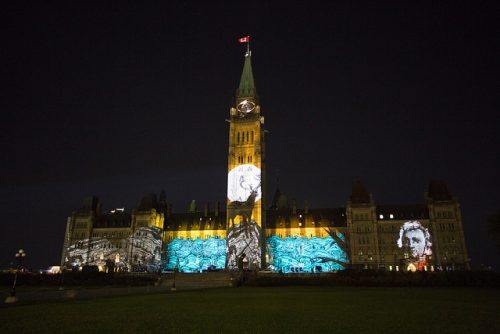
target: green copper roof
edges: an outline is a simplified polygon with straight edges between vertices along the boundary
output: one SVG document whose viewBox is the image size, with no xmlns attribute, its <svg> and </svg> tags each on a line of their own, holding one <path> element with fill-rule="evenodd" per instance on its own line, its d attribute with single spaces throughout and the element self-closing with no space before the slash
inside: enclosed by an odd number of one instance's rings
<svg viewBox="0 0 500 334">
<path fill-rule="evenodd" d="M 251 62 L 251 55 L 245 56 L 245 60 L 241 77 L 239 87 L 237 94 L 237 97 L 256 97 L 256 92 Z"/>
</svg>

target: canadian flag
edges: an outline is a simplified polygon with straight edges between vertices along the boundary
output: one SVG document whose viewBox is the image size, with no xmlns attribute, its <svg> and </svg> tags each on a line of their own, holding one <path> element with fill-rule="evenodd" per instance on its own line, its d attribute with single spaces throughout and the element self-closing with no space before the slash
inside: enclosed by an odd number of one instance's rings
<svg viewBox="0 0 500 334">
<path fill-rule="evenodd" d="M 241 43 L 246 43 L 250 42 L 250 36 L 246 36 L 244 37 L 238 38 L 238 42 Z"/>
</svg>

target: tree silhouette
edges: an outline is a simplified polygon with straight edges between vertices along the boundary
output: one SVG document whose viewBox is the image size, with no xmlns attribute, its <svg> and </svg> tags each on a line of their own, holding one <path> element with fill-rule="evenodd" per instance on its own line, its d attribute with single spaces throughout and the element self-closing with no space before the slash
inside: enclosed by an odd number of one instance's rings
<svg viewBox="0 0 500 334">
<path fill-rule="evenodd" d="M 342 251 L 346 254 L 347 262 L 332 258 L 320 258 L 324 262 L 333 262 L 343 266 L 346 270 L 350 264 L 351 255 L 350 252 L 349 238 L 349 234 L 347 230 L 342 234 L 337 228 L 333 227 L 327 227 L 329 228 L 324 228 L 327 233 L 332 237 L 334 241 Z M 344 238 L 341 238 L 343 234 Z"/>
</svg>

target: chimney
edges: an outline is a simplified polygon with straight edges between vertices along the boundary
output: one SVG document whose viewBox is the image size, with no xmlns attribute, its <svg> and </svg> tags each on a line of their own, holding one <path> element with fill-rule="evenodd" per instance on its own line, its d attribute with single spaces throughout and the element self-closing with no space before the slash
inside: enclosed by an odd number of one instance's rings
<svg viewBox="0 0 500 334">
<path fill-rule="evenodd" d="M 191 213 L 196 213 L 197 208 L 196 205 L 196 201 L 194 200 L 192 200 L 189 205 L 188 208 L 188 212 Z"/>
<path fill-rule="evenodd" d="M 218 200 L 215 205 L 214 212 L 215 210 L 215 216 L 218 217 L 219 215 L 220 207 L 220 203 Z"/>
<path fill-rule="evenodd" d="M 204 206 L 204 216 L 207 217 L 208 215 L 209 208 L 209 204 L 207 201 Z"/>
<path fill-rule="evenodd" d="M 307 200 L 305 200 L 304 205 L 304 213 L 307 214 L 308 214 L 309 208 L 309 204 Z"/>
<path fill-rule="evenodd" d="M 166 214 L 168 217 L 171 216 L 172 212 L 172 204 L 170 203 L 165 204 L 167 205 L 167 209 L 166 212 L 167 210 Z"/>
<path fill-rule="evenodd" d="M 297 207 L 296 200 L 294 199 L 292 199 L 292 213 L 295 214 L 297 213 Z"/>
</svg>

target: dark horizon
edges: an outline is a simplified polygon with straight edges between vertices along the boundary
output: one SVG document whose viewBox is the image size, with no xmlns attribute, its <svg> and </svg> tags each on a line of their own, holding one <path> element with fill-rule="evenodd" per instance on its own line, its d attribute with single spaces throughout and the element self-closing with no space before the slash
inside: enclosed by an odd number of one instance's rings
<svg viewBox="0 0 500 334">
<path fill-rule="evenodd" d="M 0 189 L 4 218 L 0 224 L 0 268 L 10 265 L 18 248 L 26 249 L 28 265 L 37 268 L 59 264 L 66 219 L 90 195 L 97 195 L 106 209 L 118 207 L 134 208 L 144 194 L 164 189 L 176 212 L 185 211 L 190 201 L 225 203 L 227 164 L 227 119 L 241 73 L 245 48 L 235 40 L 247 34 L 252 36 L 252 60 L 257 89 L 269 132 L 266 149 L 267 201 L 272 200 L 278 175 L 280 188 L 290 199 L 295 197 L 300 208 L 307 199 L 311 207 L 342 207 L 348 200 L 353 179 L 361 178 L 377 204 L 421 203 L 430 179 L 442 179 L 461 204 L 466 244 L 473 264 L 500 265 L 498 254 L 485 228 L 486 217 L 499 209 L 499 181 L 497 92 L 495 86 L 497 63 L 494 46 L 493 11 L 487 4 L 436 5 L 394 3 L 374 6 L 358 6 L 343 4 L 313 5 L 260 4 L 203 6 L 180 3 L 148 9 L 139 6 L 95 7 L 88 5 L 10 7 L 2 14 L 8 36 L 1 56 L 4 64 L 2 146 L 4 154 Z"/>
</svg>

